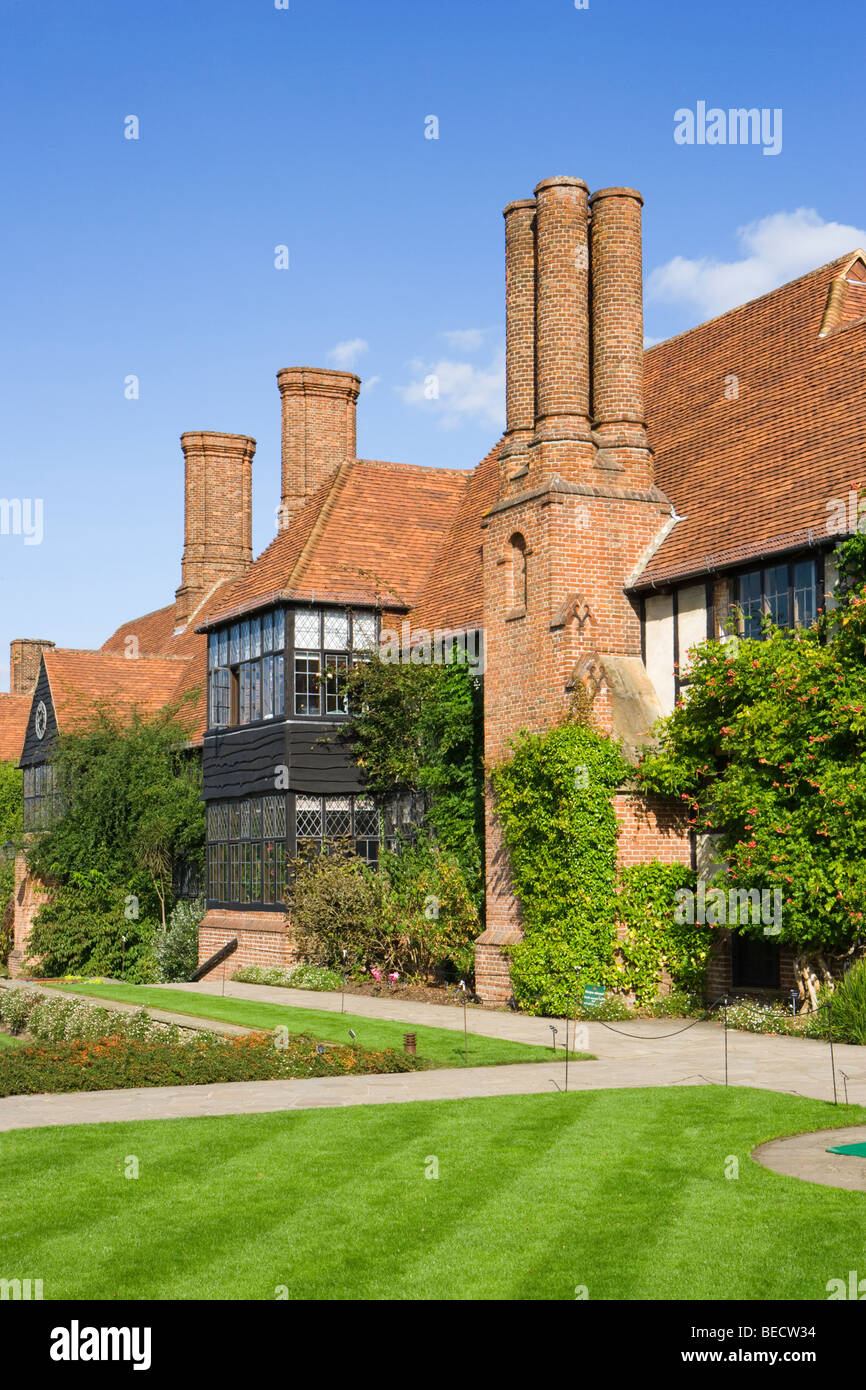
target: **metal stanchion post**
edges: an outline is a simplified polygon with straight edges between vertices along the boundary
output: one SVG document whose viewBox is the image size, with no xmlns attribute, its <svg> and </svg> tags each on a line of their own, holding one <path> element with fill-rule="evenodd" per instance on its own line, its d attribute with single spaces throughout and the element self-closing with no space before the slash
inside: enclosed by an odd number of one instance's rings
<svg viewBox="0 0 866 1390">
<path fill-rule="evenodd" d="M 725 995 L 723 1005 L 724 1054 L 725 1062 L 725 1086 L 728 1087 L 728 1055 L 727 1032 L 727 1015 L 728 999 Z"/>
<path fill-rule="evenodd" d="M 830 1051 L 831 1066 L 833 1079 L 833 1101 L 834 1105 L 838 1104 L 833 1040 L 832 1027 L 832 998 L 828 996 L 827 1006 L 828 1028 L 828 1036 Z"/>
</svg>

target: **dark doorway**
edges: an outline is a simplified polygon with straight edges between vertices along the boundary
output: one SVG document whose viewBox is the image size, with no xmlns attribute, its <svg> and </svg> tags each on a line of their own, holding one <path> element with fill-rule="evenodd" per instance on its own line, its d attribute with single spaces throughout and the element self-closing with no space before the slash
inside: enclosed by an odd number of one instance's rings
<svg viewBox="0 0 866 1390">
<path fill-rule="evenodd" d="M 732 986 L 772 989 L 779 989 L 780 969 L 779 948 L 774 942 L 764 939 L 747 937 L 732 931 L 731 938 L 732 966 Z"/>
</svg>

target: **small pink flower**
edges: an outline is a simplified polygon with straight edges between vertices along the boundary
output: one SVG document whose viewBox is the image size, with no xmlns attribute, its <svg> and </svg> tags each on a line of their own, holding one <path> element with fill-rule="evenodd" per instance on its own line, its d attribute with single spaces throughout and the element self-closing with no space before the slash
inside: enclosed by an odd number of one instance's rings
<svg viewBox="0 0 866 1390">
<path fill-rule="evenodd" d="M 380 982 L 382 978 L 382 974 L 381 970 L 371 967 L 370 973 L 376 982 Z"/>
<path fill-rule="evenodd" d="M 392 983 L 396 983 L 399 978 L 399 973 L 395 971 L 388 974 L 388 978 Z"/>
</svg>

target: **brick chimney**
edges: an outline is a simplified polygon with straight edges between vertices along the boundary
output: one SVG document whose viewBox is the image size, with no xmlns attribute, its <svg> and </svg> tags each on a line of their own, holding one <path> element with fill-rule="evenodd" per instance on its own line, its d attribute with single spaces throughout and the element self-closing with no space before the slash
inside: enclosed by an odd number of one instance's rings
<svg viewBox="0 0 866 1390">
<path fill-rule="evenodd" d="M 28 694 L 33 692 L 37 683 L 41 661 L 41 654 L 44 649 L 54 648 L 55 642 L 42 639 L 14 639 L 10 644 L 10 694 Z"/>
<path fill-rule="evenodd" d="M 632 188 L 614 187 L 597 191 L 591 196 L 590 255 L 592 270 L 592 412 L 596 441 L 599 447 L 596 466 L 625 472 L 624 485 L 646 488 L 652 484 L 652 461 L 647 443 L 643 391 L 643 342 L 641 194 Z"/>
<path fill-rule="evenodd" d="M 641 196 L 630 188 L 605 188 L 591 198 L 584 180 L 555 176 L 537 184 L 534 199 L 510 203 L 505 210 L 507 429 L 500 457 L 500 495 L 481 520 L 486 664 L 484 714 L 485 759 L 493 765 L 503 759 L 518 730 L 544 731 L 564 718 L 576 691 L 584 690 L 597 727 L 613 732 L 628 678 L 640 679 L 641 639 L 639 612 L 625 590 L 631 577 L 669 519 L 671 505 L 653 484 L 652 455 L 647 445 L 643 401 Z M 491 981 L 500 948 L 520 939 L 522 928 L 494 800 L 487 795 L 487 932 L 479 939 L 476 978 L 482 998 L 495 1001 L 508 978 Z"/>
<path fill-rule="evenodd" d="M 588 216 L 588 187 L 581 178 L 558 177 L 542 181 L 536 186 L 537 310 L 536 337 L 536 445 L 580 443 L 585 447 L 577 450 L 542 450 L 545 474 L 569 460 L 591 463 L 593 449 L 590 425 L 590 349 Z"/>
<path fill-rule="evenodd" d="M 277 375 L 282 405 L 282 485 L 279 529 L 285 529 L 306 501 L 340 465 L 356 456 L 356 405 L 361 385 L 360 378 L 353 373 L 324 369 L 302 368 L 284 368 Z"/>
<path fill-rule="evenodd" d="M 205 431 L 194 431 L 182 434 L 181 443 L 185 460 L 185 539 L 182 563 L 182 582 L 176 593 L 175 617 L 178 626 L 185 624 L 217 580 L 235 577 L 243 573 L 252 561 L 252 526 L 251 515 L 252 461 L 257 441 L 247 436 Z"/>
<path fill-rule="evenodd" d="M 536 273 L 535 230 L 536 198 L 511 202 L 504 210 L 506 237 L 506 411 L 507 418 L 506 439 L 499 458 L 507 477 L 527 465 L 526 452 L 535 433 Z"/>
</svg>

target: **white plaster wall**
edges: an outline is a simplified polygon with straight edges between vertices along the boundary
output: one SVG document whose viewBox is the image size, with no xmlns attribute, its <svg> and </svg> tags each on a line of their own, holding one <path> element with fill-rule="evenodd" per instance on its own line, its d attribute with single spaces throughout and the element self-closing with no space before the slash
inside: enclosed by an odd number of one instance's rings
<svg viewBox="0 0 866 1390">
<path fill-rule="evenodd" d="M 664 713 L 669 714 L 674 707 L 675 691 L 674 677 L 673 608 L 672 595 L 650 595 L 645 602 L 645 666 L 654 686 Z"/>
<path fill-rule="evenodd" d="M 706 588 L 704 583 L 680 589 L 678 596 L 678 636 L 680 675 L 681 680 L 687 676 L 689 662 L 689 652 L 693 647 L 707 638 Z"/>
</svg>

